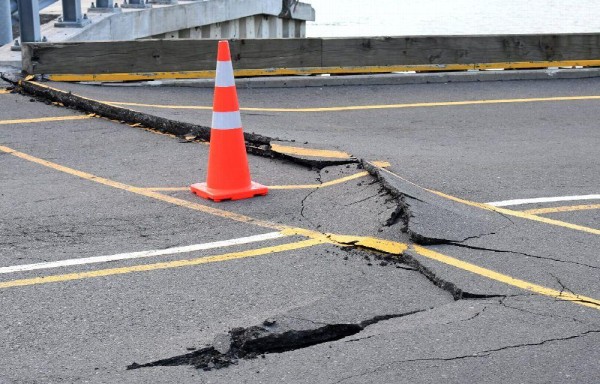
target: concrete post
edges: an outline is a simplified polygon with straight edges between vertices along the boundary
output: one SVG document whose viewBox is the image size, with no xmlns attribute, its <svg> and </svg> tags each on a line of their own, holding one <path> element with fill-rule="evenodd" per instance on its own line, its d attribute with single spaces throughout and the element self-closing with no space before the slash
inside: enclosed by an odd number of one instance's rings
<svg viewBox="0 0 600 384">
<path fill-rule="evenodd" d="M 11 11 L 10 0 L 0 0 L 0 46 L 10 43 L 13 39 L 12 28 Z"/>
<path fill-rule="evenodd" d="M 37 42 L 41 41 L 40 25 L 39 8 L 39 4 L 37 0 L 17 0 L 19 16 L 20 36 L 21 42 Z"/>
<path fill-rule="evenodd" d="M 81 0 L 62 0 L 62 6 L 63 14 L 62 19 L 55 23 L 54 26 L 59 28 L 64 27 L 76 28 L 80 28 L 90 23 L 90 21 L 86 15 L 82 15 L 81 6 Z"/>
<path fill-rule="evenodd" d="M 280 18 L 275 16 L 270 16 L 269 19 L 269 38 L 283 38 L 283 19 Z"/>
<path fill-rule="evenodd" d="M 268 38 L 270 37 L 269 30 L 269 16 L 265 15 L 259 15 L 261 16 L 256 16 L 255 25 L 255 30 L 256 38 Z"/>
</svg>

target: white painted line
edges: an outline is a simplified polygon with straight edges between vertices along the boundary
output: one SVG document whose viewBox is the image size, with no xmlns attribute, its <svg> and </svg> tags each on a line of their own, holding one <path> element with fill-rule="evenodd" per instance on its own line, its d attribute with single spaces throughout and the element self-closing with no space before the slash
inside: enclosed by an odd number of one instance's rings
<svg viewBox="0 0 600 384">
<path fill-rule="evenodd" d="M 72 259 L 32 264 L 19 265 L 0 268 L 0 274 L 5 274 L 10 273 L 71 266 L 115 261 L 150 257 L 190 252 L 224 247 L 244 244 L 280 238 L 287 236 L 279 232 L 272 232 L 264 234 L 234 239 L 194 245 L 170 248 L 159 250 L 153 250 L 118 254 L 106 256 L 99 256 L 86 258 Z"/>
<path fill-rule="evenodd" d="M 590 200 L 595 200 L 600 199 L 600 194 L 593 194 L 591 195 L 572 196 L 552 197 L 533 198 L 527 199 L 518 199 L 502 201 L 490 202 L 484 204 L 495 206 L 498 207 L 518 205 L 538 203 L 543 203 L 556 202 L 567 201 Z"/>
</svg>

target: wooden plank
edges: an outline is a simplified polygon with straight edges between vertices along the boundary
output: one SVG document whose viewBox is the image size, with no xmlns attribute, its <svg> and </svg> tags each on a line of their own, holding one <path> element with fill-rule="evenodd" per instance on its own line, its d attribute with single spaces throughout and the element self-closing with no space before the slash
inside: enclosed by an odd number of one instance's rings
<svg viewBox="0 0 600 384">
<path fill-rule="evenodd" d="M 196 40 L 179 39 L 175 40 L 155 40 L 99 42 L 53 43 L 29 43 L 23 50 L 23 69 L 30 74 L 50 73 L 57 74 L 86 74 L 195 71 L 214 70 L 216 57 L 217 40 Z M 237 69 L 272 68 L 284 66 L 294 67 L 321 66 L 321 39 L 253 39 L 251 40 L 231 40 L 232 59 Z"/>
<path fill-rule="evenodd" d="M 478 36 L 436 36 L 384 38 L 323 39 L 323 67 L 347 66 L 377 66 L 439 64 L 470 64 L 504 62 L 512 62 L 586 60 L 600 59 L 600 34 L 565 34 L 563 35 L 500 35 Z"/>
<path fill-rule="evenodd" d="M 395 68 L 419 66 L 444 69 L 451 68 L 480 68 L 497 62 L 509 68 L 511 63 L 540 63 L 540 68 L 551 62 L 593 62 L 600 59 L 600 34 L 558 34 L 552 35 L 427 36 L 407 37 L 300 39 L 255 39 L 231 40 L 232 59 L 236 70 L 247 70 L 251 73 L 280 72 L 297 68 L 306 73 L 345 73 L 343 68 L 352 68 L 354 73 L 363 68 L 378 68 L 377 72 L 384 72 L 386 67 Z M 34 43 L 24 44 L 23 57 L 23 69 L 30 74 L 83 74 L 90 75 L 142 73 L 180 74 L 215 70 L 217 40 L 151 40 L 104 42 L 58 43 Z M 321 68 L 328 71 L 313 70 Z"/>
</svg>

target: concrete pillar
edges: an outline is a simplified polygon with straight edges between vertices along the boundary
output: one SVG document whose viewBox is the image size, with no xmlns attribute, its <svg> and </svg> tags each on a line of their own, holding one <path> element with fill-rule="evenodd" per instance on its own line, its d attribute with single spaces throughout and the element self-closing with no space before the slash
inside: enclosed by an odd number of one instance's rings
<svg viewBox="0 0 600 384">
<path fill-rule="evenodd" d="M 295 37 L 298 38 L 302 38 L 306 37 L 306 22 L 302 20 L 295 20 Z"/>
<path fill-rule="evenodd" d="M 221 32 L 219 38 L 227 39 L 232 38 L 238 38 L 239 36 L 239 19 L 236 19 L 221 23 Z"/>
<path fill-rule="evenodd" d="M 13 39 L 12 28 L 11 11 L 10 0 L 0 0 L 0 46 L 10 43 Z"/>
<path fill-rule="evenodd" d="M 240 33 L 240 38 L 244 38 L 251 39 L 256 38 L 256 27 L 255 29 L 256 21 L 256 17 L 253 16 L 240 19 L 239 26 L 240 30 L 239 35 Z M 260 18 L 262 17 L 258 16 Z"/>
<path fill-rule="evenodd" d="M 179 31 L 174 31 L 166 33 L 164 39 L 178 39 L 179 37 Z"/>
<path fill-rule="evenodd" d="M 41 41 L 39 7 L 38 1 L 26 0 L 18 0 L 20 34 L 20 38 L 21 42 L 37 42 Z"/>
<path fill-rule="evenodd" d="M 215 23 L 210 25 L 210 34 L 209 38 L 216 39 L 222 38 L 221 37 L 221 23 Z"/>
<path fill-rule="evenodd" d="M 183 29 L 178 31 L 178 37 L 179 39 L 190 38 L 190 29 Z"/>
<path fill-rule="evenodd" d="M 295 36 L 295 21 L 291 19 L 285 19 L 283 20 L 282 21 L 282 28 L 283 28 L 282 32 L 282 36 L 285 38 L 294 38 Z"/>
<path fill-rule="evenodd" d="M 255 17 L 255 30 L 256 38 L 269 38 L 269 16 L 265 15 L 260 15 Z"/>
<path fill-rule="evenodd" d="M 195 28 L 190 28 L 189 33 L 189 38 L 194 39 L 201 39 L 202 37 L 202 27 L 193 27 Z"/>
<path fill-rule="evenodd" d="M 271 17 L 270 15 L 269 20 L 269 30 L 268 37 L 271 38 L 282 38 L 283 36 L 283 21 L 281 18 L 273 16 Z"/>
<path fill-rule="evenodd" d="M 211 26 L 209 25 L 205 25 L 201 27 L 201 38 L 207 38 L 205 39 L 211 38 Z"/>
</svg>

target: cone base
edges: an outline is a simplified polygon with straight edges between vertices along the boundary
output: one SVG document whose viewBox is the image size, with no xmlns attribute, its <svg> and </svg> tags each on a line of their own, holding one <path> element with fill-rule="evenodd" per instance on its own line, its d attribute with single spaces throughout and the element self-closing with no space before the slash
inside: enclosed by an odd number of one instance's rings
<svg viewBox="0 0 600 384">
<path fill-rule="evenodd" d="M 252 181 L 250 187 L 238 190 L 217 190 L 209 187 L 204 183 L 197 183 L 190 186 L 191 192 L 203 198 L 212 200 L 216 202 L 220 202 L 226 200 L 238 200 L 267 195 L 268 191 L 267 187 Z"/>
</svg>

